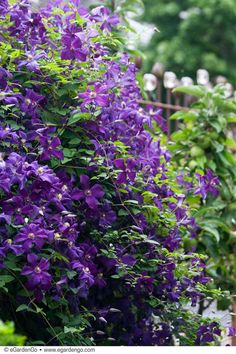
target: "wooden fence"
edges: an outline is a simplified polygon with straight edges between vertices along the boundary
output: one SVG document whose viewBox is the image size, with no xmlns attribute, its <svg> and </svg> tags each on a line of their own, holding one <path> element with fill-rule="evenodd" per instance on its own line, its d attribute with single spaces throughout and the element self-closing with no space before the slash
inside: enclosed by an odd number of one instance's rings
<svg viewBox="0 0 236 354">
<path fill-rule="evenodd" d="M 203 69 L 197 70 L 195 82 L 192 78 L 186 76 L 181 78 L 177 78 L 176 73 L 169 71 L 165 71 L 163 65 L 157 62 L 153 67 L 152 72 L 144 74 L 144 88 L 148 95 L 148 99 L 139 101 L 142 105 L 152 105 L 163 109 L 163 116 L 167 119 L 168 137 L 177 127 L 176 125 L 172 125 L 169 118 L 175 111 L 184 110 L 189 110 L 190 105 L 194 102 L 195 98 L 190 95 L 178 93 L 173 93 L 173 89 L 178 86 L 187 86 L 195 84 L 203 85 L 209 87 L 219 84 L 224 84 L 226 89 L 226 98 L 236 98 L 236 92 L 233 87 L 224 76 L 217 76 L 214 80 L 210 81 L 210 76 L 207 70 Z"/>
</svg>

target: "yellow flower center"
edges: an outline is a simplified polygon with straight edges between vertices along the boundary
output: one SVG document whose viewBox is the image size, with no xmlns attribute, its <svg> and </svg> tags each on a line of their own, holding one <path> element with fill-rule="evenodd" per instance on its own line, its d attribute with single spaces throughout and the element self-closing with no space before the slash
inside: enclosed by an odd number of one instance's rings
<svg viewBox="0 0 236 354">
<path fill-rule="evenodd" d="M 62 195 L 63 194 L 59 193 L 56 195 L 58 200 L 61 201 L 62 199 Z"/>
<path fill-rule="evenodd" d="M 90 191 L 89 189 L 85 191 L 85 195 L 87 196 L 91 196 L 92 194 L 91 189 Z"/>
<path fill-rule="evenodd" d="M 26 98 L 25 101 L 27 105 L 30 105 L 31 104 L 31 100 L 28 98 Z"/>
<path fill-rule="evenodd" d="M 42 174 L 44 171 L 43 167 L 39 167 L 38 170 L 37 170 L 39 174 Z"/>
<path fill-rule="evenodd" d="M 29 238 L 33 240 L 35 237 L 36 236 L 32 233 L 29 233 L 28 235 L 28 239 Z"/>
<path fill-rule="evenodd" d="M 88 267 L 84 267 L 86 268 L 83 268 L 83 271 L 86 273 L 90 273 L 90 271 Z"/>
<path fill-rule="evenodd" d="M 89 95 L 91 99 L 95 98 L 96 96 L 96 92 L 90 92 L 90 94 Z"/>
<path fill-rule="evenodd" d="M 36 273 L 40 273 L 41 271 L 40 267 L 38 266 L 36 266 L 34 270 Z"/>
<path fill-rule="evenodd" d="M 56 240 L 60 240 L 61 239 L 61 235 L 58 233 L 54 233 L 54 239 Z"/>
</svg>

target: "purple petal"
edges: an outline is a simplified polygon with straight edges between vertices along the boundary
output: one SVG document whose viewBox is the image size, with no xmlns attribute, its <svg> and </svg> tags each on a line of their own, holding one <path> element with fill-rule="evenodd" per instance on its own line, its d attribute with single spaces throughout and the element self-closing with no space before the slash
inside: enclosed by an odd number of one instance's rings
<svg viewBox="0 0 236 354">
<path fill-rule="evenodd" d="M 104 195 L 105 194 L 103 190 L 101 185 L 97 184 L 95 184 L 91 189 L 92 193 L 95 198 L 102 198 Z"/>
<path fill-rule="evenodd" d="M 126 174 L 127 173 L 123 172 L 119 174 L 116 181 L 118 185 L 119 184 L 122 184 L 127 182 L 127 179 Z"/>
<path fill-rule="evenodd" d="M 78 49 L 74 51 L 75 55 L 75 58 L 82 61 L 85 61 L 87 56 L 85 52 L 81 50 Z"/>
<path fill-rule="evenodd" d="M 72 199 L 75 200 L 80 200 L 86 197 L 85 196 L 85 195 L 83 191 L 78 189 L 74 189 L 74 191 L 72 193 Z"/>
<path fill-rule="evenodd" d="M 56 150 L 52 152 L 52 155 L 61 160 L 65 159 L 64 158 L 64 155 L 62 151 L 58 150 Z"/>
<path fill-rule="evenodd" d="M 82 44 L 81 40 L 79 40 L 81 39 L 77 37 L 72 41 L 71 46 L 74 50 L 75 49 L 81 48 Z"/>
<path fill-rule="evenodd" d="M 91 209 L 96 209 L 98 204 L 98 202 L 96 198 L 92 196 L 89 196 L 85 198 L 86 202 Z"/>
<path fill-rule="evenodd" d="M 28 262 L 31 264 L 36 264 L 36 263 L 38 259 L 38 257 L 34 254 L 28 254 L 27 257 Z"/>
<path fill-rule="evenodd" d="M 61 142 L 59 138 L 58 137 L 54 137 L 51 142 L 50 146 L 52 146 L 50 147 L 54 149 L 62 144 L 61 143 Z"/>
<path fill-rule="evenodd" d="M 89 189 L 90 185 L 90 180 L 88 176 L 87 175 L 83 175 L 83 173 L 80 177 L 80 183 L 83 189 Z"/>
<path fill-rule="evenodd" d="M 109 102 L 109 96 L 107 95 L 98 95 L 96 98 L 96 100 L 97 104 L 103 107 L 104 107 L 108 106 Z"/>
<path fill-rule="evenodd" d="M 22 270 L 21 274 L 26 276 L 29 275 L 33 273 L 33 269 L 31 267 L 27 266 L 25 266 Z"/>
<path fill-rule="evenodd" d="M 133 169 L 136 165 L 136 161 L 133 159 L 128 158 L 127 161 L 127 168 L 129 169 Z"/>
<path fill-rule="evenodd" d="M 50 265 L 48 260 L 43 258 L 43 259 L 40 260 L 39 266 L 41 269 L 42 270 L 48 270 L 50 266 Z"/>
<path fill-rule="evenodd" d="M 61 55 L 61 59 L 64 60 L 68 60 L 73 59 L 73 55 L 72 51 L 68 49 L 64 49 L 63 51 L 62 49 Z"/>
<path fill-rule="evenodd" d="M 128 173 L 128 176 L 131 182 L 133 182 L 134 181 L 136 176 L 136 172 L 132 172 Z"/>
<path fill-rule="evenodd" d="M 124 170 L 126 169 L 124 161 L 122 158 L 119 158 L 115 160 L 114 161 L 115 168 L 116 167 L 119 169 Z"/>
</svg>

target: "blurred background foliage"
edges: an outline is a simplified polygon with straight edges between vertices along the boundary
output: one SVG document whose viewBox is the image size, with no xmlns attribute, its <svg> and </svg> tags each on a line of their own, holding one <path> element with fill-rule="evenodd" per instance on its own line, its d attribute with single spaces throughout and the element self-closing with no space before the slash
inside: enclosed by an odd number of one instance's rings
<svg viewBox="0 0 236 354">
<path fill-rule="evenodd" d="M 236 50 L 236 38 L 235 34 L 236 26 L 236 11 L 235 0 L 160 0 L 142 0 L 145 6 L 145 10 L 141 18 L 142 21 L 152 23 L 157 26 L 160 32 L 154 33 L 150 41 L 142 48 L 145 53 L 144 70 L 149 72 L 155 62 L 160 62 L 165 65 L 166 70 L 175 71 L 177 75 L 195 77 L 196 70 L 200 68 L 206 69 L 210 72 L 211 76 L 220 75 L 226 76 L 232 83 L 236 82 L 236 68 L 235 64 Z"/>
<path fill-rule="evenodd" d="M 17 335 L 14 333 L 15 329 L 13 322 L 7 322 L 5 323 L 0 320 L 0 346 L 23 346 L 25 343 L 26 337 L 18 335 Z"/>
</svg>

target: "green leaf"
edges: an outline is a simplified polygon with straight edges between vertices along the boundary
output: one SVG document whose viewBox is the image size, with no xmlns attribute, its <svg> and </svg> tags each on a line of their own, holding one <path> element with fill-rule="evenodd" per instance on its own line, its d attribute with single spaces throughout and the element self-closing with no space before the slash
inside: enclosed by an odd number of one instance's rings
<svg viewBox="0 0 236 354">
<path fill-rule="evenodd" d="M 228 123 L 236 123 L 236 115 L 228 115 L 230 116 L 225 116 L 226 119 Z"/>
<path fill-rule="evenodd" d="M 18 308 L 17 306 L 16 312 L 18 312 L 28 310 L 28 306 L 25 304 L 21 304 Z"/>
<path fill-rule="evenodd" d="M 0 281 L 5 283 L 5 284 L 10 282 L 14 280 L 14 277 L 10 275 L 1 275 L 0 277 Z"/>
<path fill-rule="evenodd" d="M 195 85 L 191 85 L 189 86 L 182 86 L 178 87 L 173 90 L 174 93 L 177 92 L 191 95 L 197 97 L 201 98 L 205 96 L 206 91 L 205 87 Z"/>
<path fill-rule="evenodd" d="M 84 112 L 81 112 L 77 113 L 69 118 L 67 125 L 69 126 L 74 124 L 79 121 L 84 120 L 89 120 L 91 117 L 90 113 Z"/>
<path fill-rule="evenodd" d="M 221 241 L 220 240 L 220 235 L 217 229 L 212 228 L 207 226 L 202 226 L 202 229 L 207 232 L 214 236 L 217 242 Z"/>
<path fill-rule="evenodd" d="M 64 333 L 73 333 L 71 334 L 78 332 L 78 329 L 77 329 L 73 327 L 68 327 L 64 326 Z"/>
<path fill-rule="evenodd" d="M 125 216 L 129 215 L 128 211 L 127 211 L 124 209 L 119 209 L 118 214 L 118 216 Z"/>
</svg>

